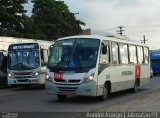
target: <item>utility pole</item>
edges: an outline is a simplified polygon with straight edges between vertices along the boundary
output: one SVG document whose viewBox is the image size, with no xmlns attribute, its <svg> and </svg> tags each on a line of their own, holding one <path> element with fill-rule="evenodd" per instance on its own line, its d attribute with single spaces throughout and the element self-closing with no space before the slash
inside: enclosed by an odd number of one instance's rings
<svg viewBox="0 0 160 118">
<path fill-rule="evenodd" d="M 122 36 L 123 35 L 123 31 L 126 31 L 122 29 L 125 27 L 122 26 L 117 27 L 120 29 L 116 32 Z"/>
<path fill-rule="evenodd" d="M 144 34 L 143 36 L 143 40 L 140 40 L 142 41 L 140 42 L 145 44 L 146 42 L 147 41 L 148 41 L 145 36 Z"/>
</svg>

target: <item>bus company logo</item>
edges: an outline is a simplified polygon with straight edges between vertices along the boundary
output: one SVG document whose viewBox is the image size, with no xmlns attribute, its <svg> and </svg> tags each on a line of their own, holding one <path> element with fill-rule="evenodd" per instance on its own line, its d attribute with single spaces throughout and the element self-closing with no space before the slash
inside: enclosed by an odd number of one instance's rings
<svg viewBox="0 0 160 118">
<path fill-rule="evenodd" d="M 122 76 L 127 76 L 132 75 L 132 71 L 122 71 Z"/>
</svg>

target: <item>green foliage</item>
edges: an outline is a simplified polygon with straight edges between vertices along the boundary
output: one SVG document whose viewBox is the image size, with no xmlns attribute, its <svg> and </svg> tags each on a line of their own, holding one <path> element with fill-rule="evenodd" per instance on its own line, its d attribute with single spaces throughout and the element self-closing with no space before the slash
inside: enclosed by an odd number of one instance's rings
<svg viewBox="0 0 160 118">
<path fill-rule="evenodd" d="M 42 38 L 46 38 L 43 40 L 56 40 L 57 38 L 66 36 L 73 35 L 81 33 L 82 29 L 81 29 L 80 25 L 84 25 L 84 23 L 76 19 L 73 13 L 70 12 L 67 5 L 62 1 L 48 0 L 32 0 L 32 1 L 34 4 L 33 11 L 32 9 L 33 14 L 32 17 L 34 20 L 34 21 L 41 30 L 45 37 Z"/>
<path fill-rule="evenodd" d="M 0 3 L 0 35 L 3 36 L 18 36 L 20 35 L 20 31 L 23 29 L 22 18 L 23 14 L 27 11 L 25 11 L 22 5 L 23 4 L 27 2 L 26 0 L 1 0 Z"/>
<path fill-rule="evenodd" d="M 80 25 L 86 25 L 81 21 L 76 19 L 73 13 L 70 12 L 67 5 L 62 1 L 50 0 L 32 0 L 32 3 L 34 3 L 32 11 L 32 16 L 26 16 L 26 10 L 25 12 L 24 7 L 23 5 L 29 0 L 0 0 L 0 35 L 3 36 L 7 36 L 20 37 L 37 39 L 46 40 L 56 40 L 57 38 L 81 33 L 82 29 L 81 29 Z"/>
<path fill-rule="evenodd" d="M 24 35 L 21 37 L 34 39 L 39 39 L 43 37 L 46 37 L 44 36 L 43 35 L 43 34 L 39 28 L 34 22 L 34 20 L 30 17 L 24 15 L 23 18 L 22 23 L 23 21 L 24 28 L 22 32 L 20 32 Z"/>
</svg>

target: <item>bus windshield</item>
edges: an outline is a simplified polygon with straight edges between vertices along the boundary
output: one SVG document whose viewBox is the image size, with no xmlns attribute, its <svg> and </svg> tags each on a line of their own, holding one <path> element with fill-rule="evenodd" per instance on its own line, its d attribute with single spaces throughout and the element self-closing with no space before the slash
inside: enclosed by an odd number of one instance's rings
<svg viewBox="0 0 160 118">
<path fill-rule="evenodd" d="M 8 68 L 12 70 L 29 70 L 38 68 L 40 65 L 40 63 L 39 50 L 35 50 L 32 49 L 28 50 L 17 50 L 11 51 L 8 53 L 9 57 L 9 59 Z"/>
<path fill-rule="evenodd" d="M 70 39 L 60 40 L 55 43 L 51 49 L 51 52 L 49 58 L 48 64 L 48 68 L 54 70 L 52 71 L 60 70 L 62 71 L 82 69 L 81 70 L 88 68 L 88 69 L 92 68 L 96 66 L 97 57 L 99 49 L 100 40 L 99 39 L 83 38 L 79 38 L 73 39 L 74 38 Z"/>
</svg>

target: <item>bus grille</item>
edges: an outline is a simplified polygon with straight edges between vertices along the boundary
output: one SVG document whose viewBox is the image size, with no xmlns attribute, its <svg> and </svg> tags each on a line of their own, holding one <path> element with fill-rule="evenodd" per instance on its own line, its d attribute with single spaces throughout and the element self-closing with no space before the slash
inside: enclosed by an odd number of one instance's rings
<svg viewBox="0 0 160 118">
<path fill-rule="evenodd" d="M 59 80 L 58 79 L 54 81 L 59 82 L 65 82 L 65 80 L 61 80 L 63 79 Z"/>
<path fill-rule="evenodd" d="M 78 83 L 82 80 L 68 80 L 68 83 Z"/>
<path fill-rule="evenodd" d="M 58 88 L 60 92 L 72 92 L 76 91 L 78 87 L 56 87 Z"/>
<path fill-rule="evenodd" d="M 19 73 L 17 72 L 13 74 L 18 75 L 32 75 L 33 72 L 21 72 Z"/>
<path fill-rule="evenodd" d="M 78 79 L 80 80 L 74 79 L 76 80 L 69 80 L 71 79 L 67 80 L 62 80 L 64 79 L 60 80 L 55 80 L 55 82 L 58 82 L 66 84 L 66 83 L 70 84 L 74 83 L 72 84 L 80 84 L 78 83 L 82 80 Z"/>
<path fill-rule="evenodd" d="M 32 78 L 34 76 L 15 76 L 16 79 L 21 79 Z"/>
<path fill-rule="evenodd" d="M 16 80 L 19 82 L 28 82 L 28 79 L 23 79 L 25 80 Z"/>
</svg>

